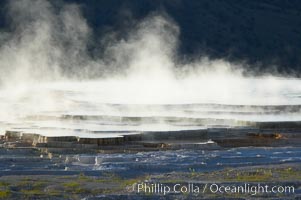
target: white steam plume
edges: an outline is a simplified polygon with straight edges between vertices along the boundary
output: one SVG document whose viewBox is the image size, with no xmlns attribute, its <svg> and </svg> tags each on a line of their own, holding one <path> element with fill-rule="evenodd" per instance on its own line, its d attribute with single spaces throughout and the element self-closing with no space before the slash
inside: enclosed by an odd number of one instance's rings
<svg viewBox="0 0 301 200">
<path fill-rule="evenodd" d="M 175 22 L 164 14 L 152 14 L 134 26 L 132 30 L 121 39 L 114 38 L 114 33 L 102 39 L 107 46 L 102 46 L 104 56 L 92 57 L 87 49 L 89 41 L 92 39 L 93 33 L 82 14 L 79 6 L 74 4 L 66 4 L 58 8 L 54 7 L 49 0 L 14 0 L 8 2 L 8 14 L 11 24 L 10 31 L 1 33 L 1 38 L 7 38 L 1 44 L 0 50 L 1 92 L 1 107 L 3 117 L 8 113 L 14 117 L 24 116 L 46 112 L 68 113 L 76 109 L 79 102 L 85 102 L 100 112 L 111 112 L 110 108 L 97 105 L 106 104 L 197 104 L 203 103 L 276 105 L 281 104 L 300 104 L 301 84 L 299 79 L 278 78 L 273 76 L 257 77 L 246 77 L 242 75 L 243 67 L 223 60 L 210 60 L 206 58 L 196 59 L 188 63 L 182 64 L 177 55 L 179 28 Z"/>
<path fill-rule="evenodd" d="M 68 75 L 73 76 L 75 72 L 79 77 L 89 60 L 86 50 L 87 41 L 90 35 L 90 29 L 87 25 L 85 20 L 80 13 L 80 8 L 76 5 L 65 5 L 59 10 L 54 9 L 50 2 L 42 0 L 16 0 L 12 1 L 8 1 L 7 9 L 10 26 L 9 38 L 1 46 L 0 52 L 1 74 L 1 78 L 4 83 L 12 84 L 17 82 L 22 83 L 30 81 L 47 81 L 60 78 L 66 75 L 65 71 L 68 71 Z M 76 66 L 77 71 L 73 71 L 73 66 Z"/>
</svg>

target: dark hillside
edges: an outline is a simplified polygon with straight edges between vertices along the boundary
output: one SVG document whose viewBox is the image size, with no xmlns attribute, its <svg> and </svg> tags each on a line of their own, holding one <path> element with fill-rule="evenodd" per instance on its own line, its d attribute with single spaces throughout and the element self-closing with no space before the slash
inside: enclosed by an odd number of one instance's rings
<svg viewBox="0 0 301 200">
<path fill-rule="evenodd" d="M 180 41 L 180 55 L 187 57 L 199 55 L 208 55 L 214 58 L 224 58 L 234 61 L 245 61 L 257 67 L 262 71 L 268 71 L 274 65 L 278 66 L 278 70 L 283 73 L 297 74 L 301 75 L 301 1 L 297 0 L 185 0 L 91 0 L 87 1 L 81 0 L 64 0 L 69 3 L 72 2 L 80 4 L 84 14 L 97 36 L 101 37 L 101 35 L 111 30 L 121 30 L 128 27 L 131 23 L 132 19 L 139 20 L 146 16 L 151 12 L 156 11 L 164 11 L 177 22 L 181 30 Z M 3 12 L 1 12 L 0 26 L 5 27 Z M 57 5 L 61 1 L 56 1 Z M 0 4 L 4 4 L 2 0 Z"/>
</svg>

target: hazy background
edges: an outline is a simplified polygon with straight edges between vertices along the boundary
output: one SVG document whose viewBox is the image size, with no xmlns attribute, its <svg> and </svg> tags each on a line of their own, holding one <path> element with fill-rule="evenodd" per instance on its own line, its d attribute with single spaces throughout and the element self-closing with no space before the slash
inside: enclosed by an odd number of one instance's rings
<svg viewBox="0 0 301 200">
<path fill-rule="evenodd" d="M 51 9 L 55 14 L 59 13 L 64 2 L 78 4 L 84 19 L 89 27 L 91 35 L 89 36 L 87 46 L 89 54 L 95 57 L 99 57 L 103 52 L 104 46 L 100 45 L 98 40 L 114 32 L 114 37 L 119 39 L 127 37 L 127 33 L 140 21 L 153 12 L 166 13 L 180 28 L 178 50 L 182 62 L 186 62 L 193 58 L 204 55 L 214 58 L 221 58 L 241 63 L 245 62 L 252 65 L 248 67 L 244 64 L 244 68 L 256 69 L 259 73 L 279 71 L 280 73 L 300 76 L 301 55 L 301 2 L 297 0 L 284 1 L 280 0 L 255 0 L 251 1 L 243 0 L 235 0 L 231 1 L 221 0 L 192 0 L 188 1 L 180 0 L 94 0 L 87 1 L 79 0 L 73 0 L 59 1 L 55 0 L 50 2 L 53 5 Z M 15 30 L 12 22 L 11 17 L 23 19 L 22 23 L 27 20 L 38 20 L 42 14 L 45 18 L 49 17 L 48 13 L 39 8 L 40 14 L 33 13 L 37 3 L 27 3 L 27 7 L 20 8 L 22 12 L 29 13 L 31 12 L 32 16 L 24 19 L 17 13 L 9 14 L 7 3 L 13 1 L 1 1 L 0 24 L 1 30 L 10 32 Z M 5 38 L 2 33 L 1 38 Z"/>
</svg>

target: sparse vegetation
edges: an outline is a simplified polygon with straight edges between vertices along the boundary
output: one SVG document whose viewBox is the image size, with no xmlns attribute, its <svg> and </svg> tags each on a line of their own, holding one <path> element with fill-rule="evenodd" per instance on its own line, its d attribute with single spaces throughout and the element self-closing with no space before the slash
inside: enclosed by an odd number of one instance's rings
<svg viewBox="0 0 301 200">
<path fill-rule="evenodd" d="M 78 187 L 81 185 L 79 183 L 75 182 L 68 182 L 70 183 L 66 183 L 62 184 L 64 185 L 64 187 L 73 189 Z"/>
<path fill-rule="evenodd" d="M 0 199 L 5 199 L 9 198 L 10 194 L 11 196 L 11 191 L 8 189 L 4 190 L 0 190 Z"/>
<path fill-rule="evenodd" d="M 0 187 L 5 187 L 9 186 L 9 183 L 5 182 L 0 182 Z"/>
<path fill-rule="evenodd" d="M 92 177 L 81 174 L 77 176 L 53 176 L 45 178 L 36 176 L 28 178 L 20 178 L 19 180 L 11 179 L 0 180 L 0 199 L 8 199 L 13 194 L 19 197 L 23 199 L 40 198 L 48 198 L 55 197 L 64 198 L 64 194 L 67 197 L 80 198 L 84 195 L 116 194 L 122 194 L 131 192 L 128 188 L 134 184 L 146 181 L 152 181 L 169 184 L 172 183 L 181 183 L 190 182 L 194 180 L 199 180 L 216 182 L 217 181 L 228 183 L 257 182 L 278 182 L 297 181 L 301 179 L 301 169 L 291 167 L 274 169 L 270 168 L 246 168 L 245 170 L 241 170 L 230 168 L 219 171 L 209 172 L 198 172 L 194 169 L 190 169 L 189 172 L 155 175 L 149 175 L 132 178 L 122 178 L 113 173 L 106 173 L 99 177 Z M 211 194 L 207 193 L 208 197 L 216 198 L 218 194 Z M 239 198 L 242 197 L 242 193 L 230 196 Z M 14 193 L 12 193 L 11 187 L 14 188 Z M 143 195 L 152 195 L 147 193 Z"/>
</svg>

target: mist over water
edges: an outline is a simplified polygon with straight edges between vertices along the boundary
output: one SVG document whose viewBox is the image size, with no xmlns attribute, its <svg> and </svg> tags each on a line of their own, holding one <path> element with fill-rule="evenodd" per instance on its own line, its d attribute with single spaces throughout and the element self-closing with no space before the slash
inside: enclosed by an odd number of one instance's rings
<svg viewBox="0 0 301 200">
<path fill-rule="evenodd" d="M 153 13 L 142 21 L 136 22 L 132 29 L 125 33 L 121 39 L 112 32 L 101 38 L 94 34 L 81 12 L 80 6 L 75 4 L 66 4 L 55 8 L 50 1 L 42 0 L 15 0 L 7 2 L 7 19 L 10 25 L 9 30 L 0 32 L 1 43 L 0 52 L 0 78 L 1 82 L 0 105 L 0 118 L 4 129 L 20 127 L 28 129 L 55 128 L 111 131 L 168 130 L 196 129 L 204 127 L 204 122 L 186 122 L 185 118 L 205 119 L 210 118 L 261 121 L 297 121 L 301 119 L 300 108 L 290 109 L 289 105 L 299 105 L 301 94 L 301 80 L 292 78 L 269 75 L 259 77 L 243 75 L 244 65 L 230 63 L 224 60 L 211 60 L 205 57 L 201 57 L 185 61 L 180 60 L 177 51 L 181 31 L 175 22 L 164 13 Z M 67 116 L 98 116 L 98 118 L 90 119 L 84 122 L 61 122 Z M 113 117 L 152 117 L 155 119 L 142 121 L 121 120 Z M 95 55 L 90 52 L 88 46 L 91 41 L 97 44 L 101 50 Z M 180 119 L 173 124 L 169 122 L 165 117 L 176 117 Z M 257 105 L 257 107 L 234 107 L 228 105 Z M 272 105 L 287 105 L 283 108 L 268 107 Z M 40 116 L 45 116 L 42 121 Z M 33 116 L 39 116 L 38 120 Z"/>
</svg>

